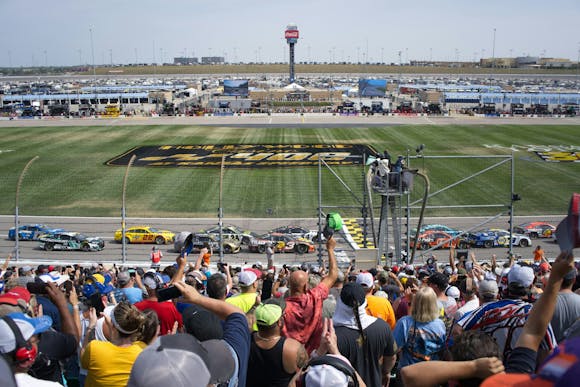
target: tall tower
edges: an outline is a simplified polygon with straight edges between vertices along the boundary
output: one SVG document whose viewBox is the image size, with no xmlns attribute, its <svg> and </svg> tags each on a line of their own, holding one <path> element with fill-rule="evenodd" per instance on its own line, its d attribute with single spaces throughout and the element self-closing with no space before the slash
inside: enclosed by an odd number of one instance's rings
<svg viewBox="0 0 580 387">
<path fill-rule="evenodd" d="M 299 36 L 299 32 L 297 27 L 294 23 L 290 23 L 286 28 L 285 33 L 285 38 L 289 46 L 289 82 L 292 83 L 295 81 L 294 60 L 294 47 L 298 40 Z"/>
</svg>

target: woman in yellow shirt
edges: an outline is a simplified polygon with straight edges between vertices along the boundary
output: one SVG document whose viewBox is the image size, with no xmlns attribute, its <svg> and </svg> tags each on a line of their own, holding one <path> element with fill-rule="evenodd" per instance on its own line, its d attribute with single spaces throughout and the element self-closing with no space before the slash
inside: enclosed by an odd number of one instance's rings
<svg viewBox="0 0 580 387">
<path fill-rule="evenodd" d="M 111 333 L 110 342 L 94 340 L 94 329 L 97 319 L 95 310 L 91 308 L 89 326 L 86 333 L 81 351 L 81 366 L 89 371 L 85 383 L 85 387 L 106 387 L 126 386 L 130 375 L 131 369 L 137 357 L 145 346 L 136 340 L 140 335 L 144 325 L 145 318 L 142 312 L 127 302 L 121 302 L 115 307 L 110 316 L 105 316 L 105 323 L 109 326 Z"/>
</svg>

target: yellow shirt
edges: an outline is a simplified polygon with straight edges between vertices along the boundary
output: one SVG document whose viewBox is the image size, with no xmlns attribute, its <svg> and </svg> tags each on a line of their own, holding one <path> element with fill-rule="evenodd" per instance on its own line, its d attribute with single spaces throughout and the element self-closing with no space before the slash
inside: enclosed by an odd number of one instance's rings
<svg viewBox="0 0 580 387">
<path fill-rule="evenodd" d="M 238 307 L 245 313 L 246 313 L 254 306 L 256 301 L 257 293 L 240 293 L 240 294 L 230 297 L 225 300 L 228 303 Z"/>
<path fill-rule="evenodd" d="M 143 346 L 138 343 L 134 343 L 130 346 L 126 347 L 119 347 L 109 342 L 93 340 L 87 346 L 81 358 L 81 366 L 89 371 L 85 383 L 85 387 L 123 387 L 127 385 L 132 367 L 137 357 L 143 349 Z"/>
<path fill-rule="evenodd" d="M 382 319 L 388 323 L 392 330 L 394 329 L 396 321 L 394 311 L 390 302 L 385 298 L 371 295 L 367 295 L 366 298 L 367 303 L 366 312 L 370 315 Z"/>
</svg>

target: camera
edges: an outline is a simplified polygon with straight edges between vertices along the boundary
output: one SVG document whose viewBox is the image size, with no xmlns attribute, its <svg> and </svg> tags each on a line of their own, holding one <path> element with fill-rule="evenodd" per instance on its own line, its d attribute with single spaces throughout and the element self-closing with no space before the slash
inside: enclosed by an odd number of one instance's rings
<svg viewBox="0 0 580 387">
<path fill-rule="evenodd" d="M 181 296 L 181 292 L 178 288 L 174 286 L 171 286 L 166 288 L 160 289 L 157 292 L 157 298 L 159 302 L 166 301 L 172 299 L 177 298 Z"/>
<path fill-rule="evenodd" d="M 47 284 L 43 282 L 30 282 L 26 284 L 26 286 L 27 290 L 32 294 L 42 295 L 47 294 Z"/>
</svg>

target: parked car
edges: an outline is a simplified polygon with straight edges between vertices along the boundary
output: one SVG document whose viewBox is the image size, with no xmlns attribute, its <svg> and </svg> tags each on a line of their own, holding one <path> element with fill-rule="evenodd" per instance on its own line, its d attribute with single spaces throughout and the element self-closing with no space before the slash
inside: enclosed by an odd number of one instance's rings
<svg viewBox="0 0 580 387">
<path fill-rule="evenodd" d="M 259 234 L 249 231 L 245 231 L 238 227 L 234 225 L 224 225 L 222 228 L 222 234 L 224 239 L 233 239 L 238 241 L 242 244 L 247 245 L 249 244 L 251 239 L 256 237 Z M 211 234 L 219 236 L 220 230 L 219 226 L 217 225 L 207 229 L 201 230 L 200 229 L 199 233 Z"/>
<path fill-rule="evenodd" d="M 268 242 L 271 243 L 275 252 L 294 252 L 300 254 L 310 253 L 315 251 L 315 245 L 310 241 L 304 238 L 293 239 L 293 238 L 283 234 L 275 233 L 269 233 L 252 239 L 248 247 L 251 252 L 265 253 Z"/>
<path fill-rule="evenodd" d="M 220 252 L 220 247 L 219 238 L 212 234 L 205 234 L 185 232 L 176 233 L 174 244 L 174 252 L 180 252 L 184 245 L 186 238 L 190 235 L 192 235 L 192 253 L 198 253 L 206 244 L 211 247 L 214 253 Z M 241 244 L 237 241 L 232 239 L 224 239 L 223 243 L 222 243 L 224 251 L 227 254 L 240 252 L 241 248 Z"/>
<path fill-rule="evenodd" d="M 513 231 L 519 234 L 523 234 L 528 235 L 531 239 L 542 238 L 550 238 L 555 231 L 556 227 L 550 223 L 541 221 L 537 221 L 535 222 L 529 222 L 521 224 L 513 228 Z"/>
<path fill-rule="evenodd" d="M 73 232 L 59 232 L 52 234 L 45 234 L 39 237 L 40 244 L 39 245 L 40 248 L 47 251 L 60 250 L 91 251 L 101 251 L 105 245 L 104 241 L 98 237 L 88 237 L 82 234 Z"/>
<path fill-rule="evenodd" d="M 64 229 L 60 228 L 52 228 L 44 224 L 28 224 L 19 226 L 19 233 L 18 231 L 19 240 L 38 240 L 39 237 L 44 234 L 52 234 L 65 231 Z M 15 240 L 15 228 L 13 227 L 8 230 L 8 238 L 11 240 Z"/>
<path fill-rule="evenodd" d="M 160 230 L 150 226 L 136 226 L 127 228 L 126 227 L 125 234 L 126 243 L 154 243 L 159 245 L 173 242 L 175 237 L 173 232 L 166 230 Z M 118 242 L 122 242 L 122 230 L 119 229 L 115 231 L 114 240 Z"/>
</svg>

